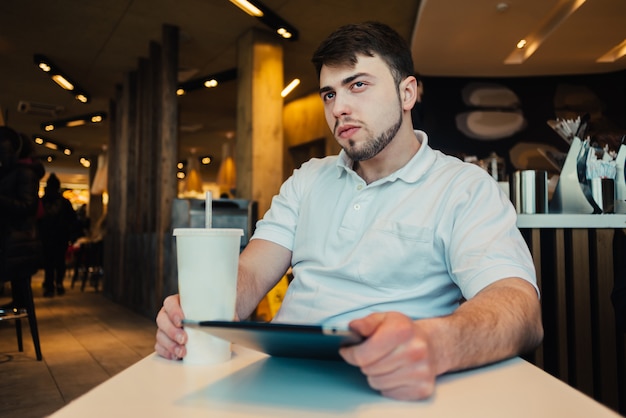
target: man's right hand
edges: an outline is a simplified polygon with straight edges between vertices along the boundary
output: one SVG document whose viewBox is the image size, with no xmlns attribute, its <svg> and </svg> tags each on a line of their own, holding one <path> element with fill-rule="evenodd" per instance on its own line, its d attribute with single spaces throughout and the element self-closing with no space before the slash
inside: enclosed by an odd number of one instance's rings
<svg viewBox="0 0 626 418">
<path fill-rule="evenodd" d="M 156 320 L 157 328 L 155 350 L 157 354 L 165 358 L 174 360 L 181 359 L 185 356 L 186 352 L 185 345 L 187 341 L 187 335 L 182 326 L 182 320 L 184 316 L 180 303 L 179 295 L 175 294 L 167 297 L 164 301 L 163 305 L 158 314 Z"/>
</svg>

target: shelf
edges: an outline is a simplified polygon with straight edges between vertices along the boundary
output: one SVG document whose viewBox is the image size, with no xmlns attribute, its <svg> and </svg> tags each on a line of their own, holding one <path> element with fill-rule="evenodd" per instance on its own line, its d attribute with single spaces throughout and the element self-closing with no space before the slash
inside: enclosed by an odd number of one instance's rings
<svg viewBox="0 0 626 418">
<path fill-rule="evenodd" d="M 588 228 L 626 228 L 626 214 L 518 214 L 517 226 L 521 229 L 528 228 L 579 228 L 583 229 Z"/>
</svg>

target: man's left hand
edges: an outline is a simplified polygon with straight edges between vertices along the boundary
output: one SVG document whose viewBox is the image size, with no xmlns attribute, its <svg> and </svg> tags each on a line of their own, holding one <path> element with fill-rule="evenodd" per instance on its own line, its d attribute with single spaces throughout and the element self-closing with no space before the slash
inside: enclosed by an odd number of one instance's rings
<svg viewBox="0 0 626 418">
<path fill-rule="evenodd" d="M 371 314 L 363 318 L 352 321 L 349 325 L 351 329 L 364 336 L 366 340 L 362 343 L 354 346 L 342 348 L 339 353 L 349 364 L 359 367 L 366 376 L 369 384 L 372 388 L 381 392 L 384 396 L 400 400 L 417 400 L 427 398 L 433 394 L 435 386 L 436 374 L 429 340 L 425 331 L 420 327 L 419 323 L 404 315 L 396 312 L 388 312 Z"/>
</svg>

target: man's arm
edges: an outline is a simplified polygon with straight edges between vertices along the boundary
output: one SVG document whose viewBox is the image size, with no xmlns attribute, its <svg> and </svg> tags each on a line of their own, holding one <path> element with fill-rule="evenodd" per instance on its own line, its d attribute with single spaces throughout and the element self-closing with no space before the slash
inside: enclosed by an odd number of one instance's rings
<svg viewBox="0 0 626 418">
<path fill-rule="evenodd" d="M 246 319 L 254 310 L 263 296 L 281 279 L 291 262 L 291 251 L 277 244 L 264 240 L 256 239 L 250 241 L 240 256 L 239 261 L 236 313 L 236 317 Z M 186 353 L 185 346 L 187 335 L 182 327 L 183 312 L 180 305 L 179 295 L 170 295 L 164 301 L 163 306 L 157 315 L 156 322 L 158 327 L 155 348 L 156 352 L 164 358 L 175 359 L 184 357 Z"/>
<path fill-rule="evenodd" d="M 292 252 L 286 248 L 272 242 L 260 239 L 254 239 L 249 242 L 239 259 L 236 314 L 238 319 L 244 319 L 250 316 L 260 301 L 278 282 L 289 268 L 291 261 Z"/>
<path fill-rule="evenodd" d="M 377 313 L 351 322 L 349 326 L 369 339 L 357 346 L 342 349 L 341 353 L 348 363 L 358 366 L 368 378 L 369 385 L 386 396 L 398 399 L 423 399 L 433 394 L 436 377 L 446 372 L 478 366 L 513 356 L 535 348 L 541 341 L 543 337 L 539 299 L 534 287 L 523 279 L 509 278 L 494 283 L 463 304 L 453 313 L 447 316 L 414 321 L 399 313 Z"/>
</svg>

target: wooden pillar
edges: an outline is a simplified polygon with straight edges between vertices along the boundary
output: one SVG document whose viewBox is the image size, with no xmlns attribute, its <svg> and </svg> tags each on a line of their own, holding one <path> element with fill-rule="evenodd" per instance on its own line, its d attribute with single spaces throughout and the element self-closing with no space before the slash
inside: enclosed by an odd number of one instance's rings
<svg viewBox="0 0 626 418">
<path fill-rule="evenodd" d="M 164 282 L 171 273 L 171 214 L 173 201 L 176 196 L 176 165 L 178 149 L 178 103 L 176 94 L 178 63 L 178 27 L 163 25 L 162 47 L 155 43 L 150 43 L 150 58 L 138 60 L 138 70 L 127 74 L 123 86 L 118 87 L 116 100 L 112 107 L 113 117 L 109 151 L 109 172 L 108 177 L 109 201 L 105 247 L 105 272 L 104 291 L 113 299 L 151 317 L 155 315 L 169 289 L 164 289 Z"/>
<path fill-rule="evenodd" d="M 156 207 L 156 250 L 155 295 L 152 309 L 156 314 L 156 309 L 161 303 L 165 295 L 164 290 L 164 283 L 171 271 L 172 261 L 172 238 L 171 219 L 173 202 L 177 195 L 176 170 L 176 165 L 178 153 L 178 102 L 176 93 L 177 87 L 178 57 L 178 47 L 179 31 L 177 27 L 164 24 L 162 36 L 162 42 L 159 96 L 155 98 L 158 104 L 156 119 L 160 124 L 156 127 L 159 140 L 157 146 Z"/>
<path fill-rule="evenodd" d="M 115 238 L 114 242 L 115 248 L 114 267 L 107 277 L 110 284 L 110 291 L 113 299 L 129 305 L 127 298 L 129 293 L 125 291 L 125 279 L 133 273 L 128 270 L 126 249 L 129 229 L 129 215 L 128 204 L 129 188 L 128 184 L 129 176 L 129 146 L 135 135 L 136 125 L 136 73 L 131 72 L 126 74 L 119 99 L 118 106 L 118 120 L 119 128 L 116 133 L 115 144 L 115 155 L 110 184 L 116 188 L 114 210 L 111 214 L 111 228 Z"/>
<path fill-rule="evenodd" d="M 283 100 L 280 94 L 283 87 L 283 51 L 278 38 L 273 34 L 252 29 L 241 37 L 238 44 L 238 93 L 236 146 L 237 176 L 237 197 L 258 201 L 258 213 L 262 217 L 269 207 L 273 196 L 277 193 L 282 182 L 283 138 L 282 116 Z"/>
<path fill-rule="evenodd" d="M 120 278 L 122 265 L 121 238 L 120 214 L 121 206 L 121 187 L 119 174 L 119 144 L 121 140 L 122 96 L 122 86 L 116 85 L 115 100 L 111 102 L 109 107 L 110 121 L 109 143 L 108 147 L 109 159 L 108 165 L 107 180 L 109 199 L 107 210 L 106 241 L 104 247 L 104 261 L 105 279 L 103 283 L 103 293 L 115 301 L 115 296 L 113 292 L 114 284 Z"/>
</svg>

